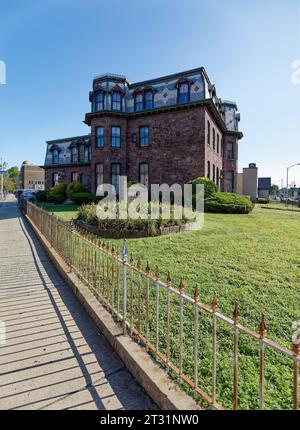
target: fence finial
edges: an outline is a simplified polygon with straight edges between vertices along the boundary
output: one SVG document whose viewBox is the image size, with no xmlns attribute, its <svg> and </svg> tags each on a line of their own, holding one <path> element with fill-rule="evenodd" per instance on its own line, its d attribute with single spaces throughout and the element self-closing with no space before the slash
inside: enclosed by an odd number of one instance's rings
<svg viewBox="0 0 300 430">
<path fill-rule="evenodd" d="M 170 272 L 168 270 L 167 279 L 167 285 L 168 287 L 171 286 L 172 279 L 171 278 Z"/>
<path fill-rule="evenodd" d="M 122 252 L 123 262 L 127 262 L 127 257 L 128 251 L 126 243 L 126 239 L 124 239 L 123 244 Z"/>
<path fill-rule="evenodd" d="M 293 343 L 292 348 L 293 348 L 293 352 L 294 352 L 296 356 L 300 356 L 300 343 Z"/>
<path fill-rule="evenodd" d="M 157 264 L 155 267 L 155 278 L 158 280 L 160 276 L 159 270 Z"/>
<path fill-rule="evenodd" d="M 149 275 L 150 273 L 150 266 L 148 260 L 147 263 L 145 271 L 146 275 Z"/>
<path fill-rule="evenodd" d="M 179 288 L 180 295 L 181 294 L 183 294 L 185 289 L 185 286 L 182 278 L 180 281 Z"/>
<path fill-rule="evenodd" d="M 240 315 L 239 311 L 238 304 L 239 303 L 235 302 L 234 311 L 233 309 L 233 314 L 232 318 L 235 324 L 237 324 L 240 320 Z"/>
<path fill-rule="evenodd" d="M 199 303 L 199 290 L 197 284 L 194 291 L 194 299 L 195 303 Z"/>
<path fill-rule="evenodd" d="M 139 256 L 137 264 L 137 268 L 140 272 L 141 268 L 141 259 Z"/>
<path fill-rule="evenodd" d="M 216 292 L 215 291 L 211 302 L 212 311 L 215 312 L 216 312 L 218 305 L 216 296 Z"/>
<path fill-rule="evenodd" d="M 266 315 L 262 314 L 259 326 L 259 334 L 261 339 L 263 339 L 265 336 L 266 331 L 265 316 Z"/>
</svg>

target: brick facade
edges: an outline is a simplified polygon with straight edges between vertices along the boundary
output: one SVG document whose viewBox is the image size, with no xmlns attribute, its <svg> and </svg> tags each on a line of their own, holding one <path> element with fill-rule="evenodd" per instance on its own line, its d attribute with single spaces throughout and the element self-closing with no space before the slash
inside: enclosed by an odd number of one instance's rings
<svg viewBox="0 0 300 430">
<path fill-rule="evenodd" d="M 197 177 L 208 177 L 216 182 L 222 191 L 236 191 L 237 179 L 238 142 L 242 135 L 238 130 L 239 116 L 235 102 L 225 102 L 217 98 L 215 88 L 211 85 L 204 69 L 200 68 L 150 81 L 132 84 L 124 77 L 112 75 L 105 75 L 95 78 L 93 82 L 93 90 L 90 94 L 92 109 L 85 117 L 85 122 L 90 128 L 92 134 L 48 142 L 46 161 L 46 188 L 52 186 L 53 173 L 60 173 L 60 182 L 71 182 L 71 172 L 88 175 L 88 190 L 96 192 L 96 166 L 99 162 L 103 167 L 103 183 L 112 183 L 112 164 L 116 163 L 120 164 L 120 174 L 127 177 L 128 181 L 140 181 L 140 164 L 148 164 L 148 184 L 184 184 Z M 82 148 L 82 145 L 90 148 L 89 158 L 80 163 L 72 164 L 72 148 Z M 138 110 L 136 106 L 136 93 L 143 94 L 148 91 L 152 94 L 152 101 L 150 106 L 143 104 Z M 112 147 L 112 127 L 121 127 L 121 147 Z M 189 89 L 187 99 L 182 102 L 178 99 L 178 89 L 181 81 L 188 83 Z M 98 148 L 96 144 L 96 127 L 102 127 L 104 134 L 104 145 Z M 140 127 L 148 129 L 148 144 L 144 146 L 140 145 Z M 119 92 L 122 100 L 117 110 L 112 103 L 114 92 Z M 57 148 L 59 153 L 57 164 L 53 166 L 53 153 Z M 227 151 L 228 143 L 233 149 L 233 154 Z M 97 99 L 99 92 L 101 97 Z"/>
<path fill-rule="evenodd" d="M 58 172 L 59 176 L 59 182 L 64 183 L 68 183 L 72 182 L 72 173 L 78 173 L 78 175 L 84 174 L 87 175 L 88 182 L 87 185 L 87 191 L 91 191 L 91 180 L 90 165 L 88 164 L 84 166 L 74 165 L 66 166 L 46 167 L 45 172 L 45 181 L 47 190 L 53 186 L 53 174 Z"/>
<path fill-rule="evenodd" d="M 45 170 L 41 167 L 30 164 L 28 161 L 24 161 L 22 164 L 18 181 L 18 189 L 28 189 L 43 190 L 45 186 Z"/>
</svg>

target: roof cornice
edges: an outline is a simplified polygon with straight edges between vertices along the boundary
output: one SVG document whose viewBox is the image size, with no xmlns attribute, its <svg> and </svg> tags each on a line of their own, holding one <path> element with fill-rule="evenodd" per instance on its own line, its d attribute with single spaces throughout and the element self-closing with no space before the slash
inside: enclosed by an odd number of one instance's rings
<svg viewBox="0 0 300 430">
<path fill-rule="evenodd" d="M 210 83 L 207 74 L 204 68 L 200 67 L 201 68 L 197 68 L 169 75 L 163 76 L 156 78 L 139 82 L 133 83 L 129 85 L 129 89 L 134 89 L 135 87 L 142 86 L 159 82 L 178 78 L 186 76 L 197 73 L 204 73 Z"/>
<path fill-rule="evenodd" d="M 80 163 L 71 163 L 53 164 L 46 164 L 43 166 L 41 166 L 45 169 L 56 169 L 68 167 L 83 167 L 90 166 L 91 163 L 89 162 L 82 162 Z"/>
</svg>

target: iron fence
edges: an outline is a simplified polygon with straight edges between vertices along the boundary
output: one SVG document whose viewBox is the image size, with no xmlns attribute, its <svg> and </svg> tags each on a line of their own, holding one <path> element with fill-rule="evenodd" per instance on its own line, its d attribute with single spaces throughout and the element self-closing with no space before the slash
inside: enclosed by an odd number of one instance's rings
<svg viewBox="0 0 300 430">
<path fill-rule="evenodd" d="M 231 386 L 232 408 L 236 411 L 239 407 L 239 362 L 241 358 L 239 346 L 242 335 L 255 341 L 258 358 L 257 377 L 258 409 L 265 409 L 265 380 L 266 348 L 286 357 L 289 361 L 291 369 L 291 396 L 293 409 L 299 409 L 299 379 L 300 345 L 296 342 L 290 350 L 282 346 L 266 337 L 265 315 L 261 316 L 258 333 L 240 324 L 239 308 L 236 303 L 231 319 L 219 312 L 215 294 L 209 306 L 200 302 L 198 286 L 195 289 L 193 298 L 186 294 L 184 282 L 181 281 L 178 288 L 174 285 L 169 272 L 165 283 L 161 278 L 157 266 L 152 273 L 148 263 L 143 270 L 141 260 L 135 262 L 132 256 L 128 260 L 126 242 L 120 255 L 117 250 L 71 223 L 67 223 L 32 204 L 23 201 L 21 205 L 29 218 L 81 280 L 85 282 L 99 300 L 123 327 L 123 332 L 136 340 L 161 364 L 197 397 L 216 409 L 225 408 L 218 401 L 217 381 L 218 371 L 218 338 L 220 325 L 225 325 L 227 337 L 231 339 L 232 381 L 227 383 Z M 204 369 L 201 363 L 209 357 L 211 369 L 208 375 L 203 375 Z"/>
</svg>

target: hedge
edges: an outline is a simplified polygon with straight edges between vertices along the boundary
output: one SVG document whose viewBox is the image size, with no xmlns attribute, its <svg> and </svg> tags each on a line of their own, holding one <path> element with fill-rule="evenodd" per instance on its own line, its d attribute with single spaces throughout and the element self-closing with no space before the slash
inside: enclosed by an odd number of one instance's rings
<svg viewBox="0 0 300 430">
<path fill-rule="evenodd" d="M 209 197 L 211 195 L 217 192 L 218 192 L 218 188 L 216 184 L 211 180 L 206 178 L 200 177 L 197 178 L 192 180 L 189 183 L 193 185 L 192 189 L 192 193 L 194 197 L 196 194 L 196 186 L 197 184 L 201 184 L 204 185 L 204 197 L 205 199 Z"/>
<path fill-rule="evenodd" d="M 60 183 L 49 189 L 47 196 L 48 201 L 52 201 L 62 203 L 65 199 L 66 201 L 66 192 L 67 184 L 61 183 Z"/>
<path fill-rule="evenodd" d="M 40 202 L 47 202 L 48 200 L 47 192 L 42 190 L 41 190 L 36 193 L 36 200 Z"/>
<path fill-rule="evenodd" d="M 219 192 L 212 195 L 206 199 L 204 203 L 206 212 L 223 213 L 232 213 L 247 214 L 253 210 L 254 205 L 248 197 L 236 194 L 230 193 L 225 193 Z"/>
<path fill-rule="evenodd" d="M 269 199 L 265 198 L 258 198 L 258 203 L 261 204 L 268 204 L 269 203 Z"/>
<path fill-rule="evenodd" d="M 156 236 L 160 228 L 177 226 L 180 225 L 187 224 L 189 220 L 184 215 L 182 219 L 174 219 L 174 207 L 171 206 L 170 215 L 170 219 L 162 219 L 161 212 L 158 219 L 150 219 L 151 208 L 151 204 L 148 204 L 148 209 L 149 219 L 130 219 L 129 217 L 126 219 L 119 219 L 118 217 L 115 219 L 98 219 L 96 210 L 97 206 L 94 202 L 89 204 L 85 204 L 80 207 L 78 211 L 78 220 L 84 221 L 86 223 L 95 226 L 99 229 L 108 231 L 115 232 L 116 237 L 126 236 L 126 233 L 139 232 L 144 232 L 146 236 Z M 120 206 L 117 202 L 116 210 L 118 215 L 118 213 Z M 160 203 L 160 212 L 163 206 Z"/>
<path fill-rule="evenodd" d="M 75 194 L 84 192 L 82 184 L 78 182 L 72 182 L 68 184 L 66 190 L 66 194 L 69 199 L 72 199 L 72 195 Z"/>
<path fill-rule="evenodd" d="M 97 197 L 95 194 L 87 192 L 81 192 L 77 193 L 73 193 L 71 198 L 74 202 L 80 205 L 85 204 L 87 204 L 100 201 L 103 197 Z"/>
</svg>

